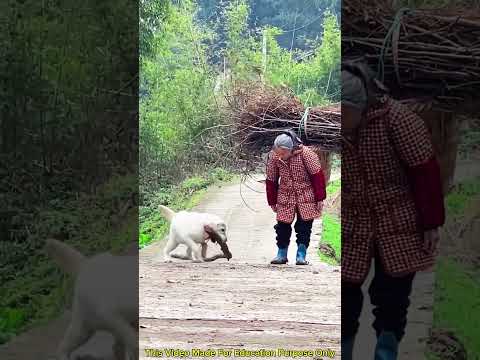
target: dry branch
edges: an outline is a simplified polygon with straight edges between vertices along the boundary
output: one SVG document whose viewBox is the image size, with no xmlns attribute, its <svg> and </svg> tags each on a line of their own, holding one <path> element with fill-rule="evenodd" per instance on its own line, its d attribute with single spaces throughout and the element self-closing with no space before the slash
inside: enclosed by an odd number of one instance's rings
<svg viewBox="0 0 480 360">
<path fill-rule="evenodd" d="M 322 107 L 305 108 L 300 100 L 285 88 L 276 88 L 255 84 L 246 84 L 242 86 L 237 86 L 227 97 L 229 116 L 233 125 L 231 136 L 236 144 L 239 153 L 248 154 L 255 152 L 259 153 L 263 150 L 271 147 L 276 136 L 283 131 L 293 128 L 307 145 L 313 145 L 324 151 L 339 151 L 341 147 L 341 117 L 340 104 Z"/>
<path fill-rule="evenodd" d="M 399 97 L 414 94 L 424 94 L 434 97 L 445 96 L 462 99 L 477 95 L 480 89 L 480 12 L 466 9 L 460 12 L 448 9 L 430 10 L 395 10 L 386 2 L 379 3 L 365 0 L 345 0 L 342 4 L 342 51 L 344 57 L 364 56 L 372 67 L 384 76 L 384 81 Z M 451 102 L 452 107 L 462 101 Z M 445 97 L 441 102 L 446 103 Z"/>
</svg>

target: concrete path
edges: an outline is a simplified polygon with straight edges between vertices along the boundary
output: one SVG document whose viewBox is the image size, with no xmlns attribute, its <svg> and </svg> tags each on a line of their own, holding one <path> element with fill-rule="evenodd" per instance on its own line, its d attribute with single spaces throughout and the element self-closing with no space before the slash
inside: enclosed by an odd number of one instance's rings
<svg viewBox="0 0 480 360">
<path fill-rule="evenodd" d="M 66 311 L 62 316 L 44 325 L 32 329 L 14 338 L 8 343 L 0 346 L 0 359 L 5 360 L 56 360 L 55 355 L 56 350 L 66 331 L 70 322 L 70 312 Z M 112 350 L 113 343 L 113 338 L 109 333 L 103 332 L 97 332 L 87 343 L 72 354 L 72 359 L 83 360 L 115 360 Z"/>
<path fill-rule="evenodd" d="M 272 266 L 268 263 L 275 254 L 274 230 L 275 216 L 265 202 L 264 185 L 251 180 L 242 188 L 237 184 L 211 190 L 197 210 L 217 214 L 227 221 L 230 249 L 234 257 L 229 262 L 222 258 L 212 263 L 196 264 L 181 260 L 168 264 L 162 262 L 161 251 L 163 243 L 157 243 L 140 252 L 140 341 L 141 359 L 151 356 L 155 351 L 167 349 L 200 350 L 233 351 L 230 356 L 215 355 L 210 358 L 235 357 L 234 351 L 275 350 L 282 348 L 288 350 L 333 350 L 336 355 L 331 358 L 340 359 L 340 276 L 339 267 L 330 266 L 319 262 L 316 252 L 319 236 L 314 236 L 308 255 L 312 265 L 304 267 L 294 265 L 296 243 L 289 247 L 289 258 L 294 264 L 285 266 Z M 298 356 L 297 359 L 330 358 L 317 352 L 317 356 Z M 314 233 L 320 233 L 321 225 L 317 220 L 314 227 Z M 178 248 L 180 253 L 186 250 Z M 218 248 L 210 249 L 218 252 Z"/>
</svg>

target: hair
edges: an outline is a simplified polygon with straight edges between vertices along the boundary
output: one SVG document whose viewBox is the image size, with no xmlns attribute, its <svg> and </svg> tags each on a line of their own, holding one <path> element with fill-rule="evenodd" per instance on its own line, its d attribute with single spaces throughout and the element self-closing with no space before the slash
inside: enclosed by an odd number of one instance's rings
<svg viewBox="0 0 480 360">
<path fill-rule="evenodd" d="M 342 63 L 342 70 L 341 74 L 342 78 L 342 103 L 358 108 L 364 111 L 368 108 L 369 105 L 377 102 L 381 96 L 386 94 L 390 91 L 377 78 L 375 72 L 371 69 L 366 60 L 363 57 L 362 59 L 352 60 L 347 60 Z"/>
<path fill-rule="evenodd" d="M 274 143 L 274 148 L 282 148 L 290 150 L 293 150 L 294 144 L 292 138 L 286 134 L 281 134 L 276 137 Z"/>
<path fill-rule="evenodd" d="M 342 70 L 341 74 L 342 82 L 342 91 L 341 98 L 342 104 L 348 105 L 363 111 L 368 105 L 368 95 L 364 80 L 355 74 L 347 70 Z"/>
</svg>

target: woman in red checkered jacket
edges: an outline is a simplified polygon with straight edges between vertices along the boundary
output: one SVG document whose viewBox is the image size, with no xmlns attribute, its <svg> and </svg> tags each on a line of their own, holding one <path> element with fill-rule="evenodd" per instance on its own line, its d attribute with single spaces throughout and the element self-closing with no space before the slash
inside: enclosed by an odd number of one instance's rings
<svg viewBox="0 0 480 360">
<path fill-rule="evenodd" d="M 266 190 L 268 203 L 276 214 L 277 222 L 275 226 L 278 254 L 270 263 L 275 264 L 286 264 L 288 260 L 287 256 L 292 230 L 291 225 L 296 217 L 294 228 L 296 232 L 297 248 L 296 265 L 307 265 L 306 256 L 307 249 L 309 245 L 313 220 L 321 216 L 322 202 L 326 197 L 325 179 L 318 156 L 309 148 L 302 145 L 300 140 L 293 131 L 280 135 L 275 139 L 273 151 L 270 153 L 267 168 Z"/>
<path fill-rule="evenodd" d="M 345 141 L 342 152 L 342 359 L 351 359 L 355 335 L 359 327 L 359 319 L 363 302 L 362 284 L 367 276 L 373 257 L 375 265 L 375 275 L 368 289 L 375 319 L 373 326 L 377 335 L 377 344 L 375 350 L 375 360 L 393 360 L 397 358 L 398 346 L 406 328 L 409 298 L 415 273 L 433 266 L 436 246 L 438 239 L 438 228 L 444 224 L 444 207 L 440 172 L 429 133 L 423 120 L 407 108 L 385 94 L 382 85 L 376 81 L 366 65 L 344 64 L 342 75 L 342 131 Z"/>
</svg>

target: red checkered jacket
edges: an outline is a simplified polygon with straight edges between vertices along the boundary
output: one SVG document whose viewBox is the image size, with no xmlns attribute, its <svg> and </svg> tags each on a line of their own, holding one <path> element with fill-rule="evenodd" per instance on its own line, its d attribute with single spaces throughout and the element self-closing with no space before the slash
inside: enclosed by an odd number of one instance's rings
<svg viewBox="0 0 480 360">
<path fill-rule="evenodd" d="M 374 244 L 378 247 L 382 262 L 387 272 L 393 276 L 399 276 L 428 268 L 434 263 L 434 254 L 427 252 L 423 249 L 423 232 L 441 226 L 444 222 L 444 207 L 439 166 L 435 158 L 431 139 L 423 120 L 404 106 L 388 97 L 384 97 L 380 104 L 367 113 L 366 125 L 359 130 L 358 138 L 355 144 L 346 144 L 342 150 L 342 280 L 353 282 L 363 282 L 368 273 L 374 251 Z"/>
<path fill-rule="evenodd" d="M 316 153 L 306 146 L 302 146 L 300 150 L 295 154 L 286 162 L 282 160 L 272 151 L 269 155 L 266 172 L 266 178 L 267 201 L 270 206 L 277 205 L 277 221 L 288 223 L 292 223 L 294 219 L 297 210 L 303 220 L 311 220 L 320 217 L 321 211 L 318 207 L 318 203 L 322 201 L 326 198 L 326 187 L 324 175 L 321 166 L 320 161 Z"/>
</svg>

